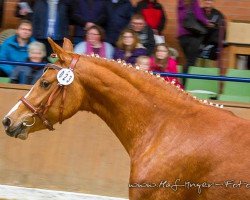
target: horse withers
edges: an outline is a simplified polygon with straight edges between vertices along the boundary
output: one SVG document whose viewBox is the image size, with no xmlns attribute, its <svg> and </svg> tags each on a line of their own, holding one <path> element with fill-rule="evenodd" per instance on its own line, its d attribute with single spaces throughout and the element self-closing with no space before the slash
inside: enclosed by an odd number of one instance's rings
<svg viewBox="0 0 250 200">
<path fill-rule="evenodd" d="M 86 110 L 96 114 L 104 120 L 121 142 L 131 159 L 131 167 L 129 183 L 129 199 L 134 200 L 219 200 L 250 200 L 250 164 L 249 160 L 250 148 L 250 122 L 235 116 L 230 112 L 214 106 L 206 101 L 201 101 L 190 95 L 181 89 L 157 76 L 129 65 L 122 61 L 108 60 L 97 56 L 77 55 L 72 52 L 72 43 L 66 39 L 62 48 L 49 39 L 50 43 L 59 60 L 54 64 L 47 65 L 46 70 L 42 76 L 31 89 L 11 110 L 3 119 L 3 124 L 8 135 L 22 139 L 27 139 L 30 133 L 47 128 L 53 131 L 53 125 L 69 118 L 80 110 Z"/>
</svg>

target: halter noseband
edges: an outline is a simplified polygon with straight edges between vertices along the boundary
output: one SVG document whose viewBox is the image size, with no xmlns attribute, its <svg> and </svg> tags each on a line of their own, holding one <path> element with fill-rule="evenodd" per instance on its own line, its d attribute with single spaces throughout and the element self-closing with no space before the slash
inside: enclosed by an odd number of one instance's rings
<svg viewBox="0 0 250 200">
<path fill-rule="evenodd" d="M 60 93 L 62 93 L 61 104 L 60 102 L 59 113 L 59 123 L 61 124 L 63 120 L 64 100 L 65 102 L 66 92 L 66 86 L 64 85 L 58 84 L 54 89 L 50 95 L 48 99 L 44 105 L 42 103 L 37 107 L 33 106 L 25 97 L 23 97 L 20 99 L 23 104 L 34 114 L 32 114 L 33 118 L 35 116 L 39 117 L 48 130 L 52 131 L 53 129 L 54 131 L 53 125 L 49 120 L 44 117 L 44 116 L 53 103 L 54 101 Z M 75 66 L 79 59 L 80 55 L 75 54 L 72 60 L 69 67 L 69 70 L 70 68 L 73 72 Z M 44 68 L 58 70 L 64 69 L 62 67 L 52 64 L 47 64 Z"/>
</svg>

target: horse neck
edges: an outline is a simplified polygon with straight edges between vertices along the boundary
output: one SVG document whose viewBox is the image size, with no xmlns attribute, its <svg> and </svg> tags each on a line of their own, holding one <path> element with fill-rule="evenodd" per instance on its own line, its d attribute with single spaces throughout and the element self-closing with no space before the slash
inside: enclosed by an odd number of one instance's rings
<svg viewBox="0 0 250 200">
<path fill-rule="evenodd" d="M 181 98 L 176 98 L 183 92 L 177 91 L 176 87 L 159 80 L 151 75 L 133 68 L 123 67 L 122 65 L 112 61 L 107 61 L 100 58 L 82 57 L 79 63 L 78 69 L 80 78 L 85 92 L 86 97 L 83 101 L 82 110 L 86 110 L 96 114 L 104 120 L 116 135 L 130 155 L 135 153 L 143 137 L 146 140 L 153 136 L 156 127 L 155 125 L 159 126 L 165 120 L 159 121 L 159 117 L 164 117 L 166 119 L 172 116 L 172 113 L 181 113 L 184 108 L 187 104 L 182 102 Z M 187 94 L 184 98 L 188 98 Z"/>
</svg>

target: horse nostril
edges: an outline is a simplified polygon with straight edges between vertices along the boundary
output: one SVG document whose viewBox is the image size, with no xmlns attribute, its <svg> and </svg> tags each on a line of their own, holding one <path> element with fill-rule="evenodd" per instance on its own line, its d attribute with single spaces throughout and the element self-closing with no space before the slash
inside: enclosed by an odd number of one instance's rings
<svg viewBox="0 0 250 200">
<path fill-rule="evenodd" d="M 2 124 L 3 124 L 5 128 L 7 128 L 11 125 L 11 121 L 10 118 L 6 117 L 5 116 L 2 122 Z"/>
</svg>

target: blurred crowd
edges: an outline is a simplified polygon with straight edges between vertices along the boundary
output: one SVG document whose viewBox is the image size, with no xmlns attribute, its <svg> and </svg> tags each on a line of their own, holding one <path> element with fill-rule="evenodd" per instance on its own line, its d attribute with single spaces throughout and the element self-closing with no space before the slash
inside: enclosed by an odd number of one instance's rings
<svg viewBox="0 0 250 200">
<path fill-rule="evenodd" d="M 20 18 L 20 23 L 14 32 L 4 39 L 0 47 L 0 60 L 41 63 L 52 62 L 55 60 L 51 57 L 52 50 L 47 40 L 48 37 L 52 38 L 57 44 L 62 45 L 64 37 L 70 38 L 74 45 L 74 52 L 80 54 L 94 54 L 111 59 L 121 59 L 134 65 L 140 65 L 143 69 L 164 72 L 178 72 L 178 51 L 172 47 L 169 47 L 165 32 L 167 24 L 167 11 L 161 3 L 156 0 L 143 0 L 139 1 L 134 5 L 128 0 L 20 0 L 17 4 L 14 16 Z M 214 0 L 202 0 L 202 7 L 199 0 L 178 0 L 176 11 L 178 16 L 176 24 L 177 28 L 177 37 L 186 59 L 186 62 L 183 68 L 183 72 L 187 73 L 189 66 L 194 66 L 198 58 L 202 59 L 217 60 L 220 54 L 220 50 L 224 47 L 223 42 L 225 35 L 226 26 L 225 19 L 222 13 L 214 7 Z M 0 77 L 9 77 L 13 83 L 32 84 L 40 77 L 43 71 L 42 67 L 31 67 L 0 64 Z M 184 23 L 191 15 L 196 22 L 192 24 L 198 23 L 206 31 L 198 32 L 188 27 Z M 173 81 L 182 88 L 182 83 L 174 78 L 166 77 L 166 81 Z M 69 32 L 69 26 L 74 27 L 73 34 Z"/>
</svg>

